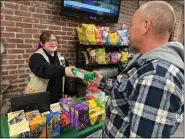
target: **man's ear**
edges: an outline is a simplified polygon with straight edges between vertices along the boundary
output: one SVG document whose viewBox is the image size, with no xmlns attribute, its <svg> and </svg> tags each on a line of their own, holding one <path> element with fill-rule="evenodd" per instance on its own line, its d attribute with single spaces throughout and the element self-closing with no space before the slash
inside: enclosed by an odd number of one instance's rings
<svg viewBox="0 0 185 139">
<path fill-rule="evenodd" d="M 146 19 L 145 20 L 143 23 L 142 34 L 144 35 L 148 32 L 151 27 L 152 24 L 151 21 L 152 20 Z"/>
</svg>

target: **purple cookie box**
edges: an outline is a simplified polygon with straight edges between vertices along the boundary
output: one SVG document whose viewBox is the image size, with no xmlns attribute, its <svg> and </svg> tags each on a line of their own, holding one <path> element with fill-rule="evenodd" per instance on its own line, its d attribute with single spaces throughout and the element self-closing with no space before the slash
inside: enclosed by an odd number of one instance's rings
<svg viewBox="0 0 185 139">
<path fill-rule="evenodd" d="M 88 127 L 89 123 L 89 109 L 88 105 L 84 104 L 83 103 L 81 107 L 77 107 L 75 110 L 75 114 L 74 112 L 75 115 L 73 120 L 74 124 L 74 128 L 79 131 L 80 130 Z M 81 122 L 80 120 L 81 118 Z"/>
<path fill-rule="evenodd" d="M 74 99 L 68 98 L 64 98 L 62 99 L 61 100 L 60 98 L 59 103 L 61 107 L 62 111 L 63 112 L 67 115 L 70 116 L 70 109 L 73 104 L 74 106 L 75 100 Z"/>
<path fill-rule="evenodd" d="M 74 113 L 76 108 L 84 106 L 82 105 L 84 104 L 80 102 L 76 102 L 78 103 L 72 105 L 70 109 L 70 118 L 70 122 L 72 127 L 75 128 L 74 121 L 74 119 L 75 113 Z M 71 110 L 72 109 L 74 109 L 74 111 Z"/>
</svg>

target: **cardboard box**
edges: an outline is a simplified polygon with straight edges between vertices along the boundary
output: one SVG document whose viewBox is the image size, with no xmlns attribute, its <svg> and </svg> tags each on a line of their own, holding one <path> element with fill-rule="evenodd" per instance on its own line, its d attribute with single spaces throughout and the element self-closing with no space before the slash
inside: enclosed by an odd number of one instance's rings
<svg viewBox="0 0 185 139">
<path fill-rule="evenodd" d="M 93 125 L 94 125 L 99 122 L 104 120 L 105 118 L 105 110 L 103 109 L 97 109 L 95 112 L 89 115 L 90 120 L 90 124 Z"/>
<path fill-rule="evenodd" d="M 9 125 L 19 124 L 23 124 L 21 123 L 25 122 L 26 119 L 25 114 L 23 110 L 19 110 L 21 111 L 17 111 L 8 113 L 8 125 L 11 126 Z"/>
<path fill-rule="evenodd" d="M 89 115 L 90 115 L 98 111 L 99 109 L 100 111 L 100 107 L 97 107 L 89 110 Z"/>
<path fill-rule="evenodd" d="M 74 104 L 73 104 L 70 109 L 70 123 L 73 128 L 75 128 L 74 122 L 75 110 L 76 108 L 81 106 L 82 108 L 83 104 L 84 103 L 79 102 Z"/>
<path fill-rule="evenodd" d="M 84 104 L 82 106 L 75 108 L 75 112 L 74 121 L 73 119 L 75 129 L 79 131 L 80 130 L 87 128 L 89 124 L 89 109 L 88 105 Z"/>
<path fill-rule="evenodd" d="M 35 111 L 26 112 L 26 118 L 28 122 L 29 120 L 29 122 L 33 120 L 36 120 L 41 118 L 40 112 L 37 110 L 33 110 Z"/>
<path fill-rule="evenodd" d="M 48 138 L 53 137 L 59 137 L 60 135 L 60 113 L 56 112 L 52 112 L 54 113 L 50 113 L 46 115 L 45 114 L 46 120 L 47 134 L 47 136 Z"/>
<path fill-rule="evenodd" d="M 41 117 L 39 118 L 38 118 L 29 122 L 30 126 L 30 136 L 36 138 L 46 138 L 46 118 L 45 117 Z"/>
<path fill-rule="evenodd" d="M 46 117 L 44 116 L 50 113 L 51 112 L 47 111 L 42 113 L 41 112 L 41 116 Z"/>
<path fill-rule="evenodd" d="M 85 104 L 89 106 L 89 110 L 97 107 L 96 101 L 93 99 L 91 99 L 91 100 L 83 102 Z"/>
<path fill-rule="evenodd" d="M 22 120 L 21 123 L 14 124 L 9 126 L 9 130 L 13 130 L 18 129 L 24 127 L 25 128 L 29 127 L 29 123 L 26 119 L 26 118 Z"/>
<path fill-rule="evenodd" d="M 50 111 L 53 112 L 59 112 L 60 114 L 61 110 L 61 106 L 60 108 L 59 102 L 57 103 L 51 104 L 50 107 Z"/>
<path fill-rule="evenodd" d="M 70 122 L 70 117 L 64 113 L 62 113 L 60 117 L 60 126 L 61 128 L 65 128 L 65 127 L 69 126 Z"/>
<path fill-rule="evenodd" d="M 27 127 L 21 126 L 23 127 L 14 128 L 10 130 L 9 129 L 9 134 L 10 138 L 29 138 L 30 136 L 30 129 L 27 125 Z"/>
<path fill-rule="evenodd" d="M 70 110 L 71 106 L 75 104 L 75 100 L 72 98 L 62 98 L 64 99 L 60 99 L 59 102 L 59 103 L 61 107 L 61 111 L 64 112 L 66 113 L 64 114 L 68 114 L 66 115 L 70 116 Z"/>
</svg>

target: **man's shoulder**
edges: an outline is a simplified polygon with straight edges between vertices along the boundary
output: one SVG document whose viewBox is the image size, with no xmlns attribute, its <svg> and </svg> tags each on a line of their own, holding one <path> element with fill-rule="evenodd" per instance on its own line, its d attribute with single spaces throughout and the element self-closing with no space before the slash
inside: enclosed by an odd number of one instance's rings
<svg viewBox="0 0 185 139">
<path fill-rule="evenodd" d="M 146 60 L 143 60 L 137 61 L 137 66 L 134 67 L 136 72 L 135 72 L 137 75 L 137 77 L 151 75 L 151 74 L 169 79 L 171 80 L 172 79 L 177 78 L 183 82 L 184 82 L 183 77 L 183 71 L 181 71 L 178 67 L 173 64 L 170 63 L 166 61 L 164 61 L 160 59 L 150 59 Z"/>
<path fill-rule="evenodd" d="M 128 73 L 131 75 L 138 74 L 135 76 L 142 76 L 142 75 L 150 73 L 151 74 L 153 72 L 155 72 L 155 68 L 158 63 L 157 64 L 158 60 L 156 59 L 145 59 L 143 60 L 138 60 L 132 64 L 128 70 Z"/>
<path fill-rule="evenodd" d="M 151 74 L 155 72 L 155 74 L 160 72 L 163 77 L 166 73 L 173 73 L 174 71 L 174 70 L 178 72 L 182 72 L 179 68 L 172 64 L 168 62 L 158 59 L 145 59 L 143 60 L 139 60 L 137 61 L 129 68 L 128 73 L 129 73 L 133 75 L 133 74 L 137 74 L 137 76 L 140 76 L 141 75 L 150 73 Z M 162 75 L 163 73 L 164 75 Z"/>
</svg>

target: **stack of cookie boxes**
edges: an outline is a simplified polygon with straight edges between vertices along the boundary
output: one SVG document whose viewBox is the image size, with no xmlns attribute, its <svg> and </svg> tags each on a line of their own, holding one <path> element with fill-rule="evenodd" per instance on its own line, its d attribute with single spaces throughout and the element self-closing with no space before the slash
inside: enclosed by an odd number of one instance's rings
<svg viewBox="0 0 185 139">
<path fill-rule="evenodd" d="M 23 110 L 19 111 L 8 113 L 9 134 L 11 138 L 17 137 L 15 138 L 24 138 L 28 137 L 35 138 L 43 138 L 50 137 L 48 138 L 55 137 L 59 137 L 60 135 L 60 113 L 56 112 L 51 112 L 53 113 L 47 112 L 46 112 L 41 115 L 39 111 L 37 110 L 32 111 L 24 113 L 24 111 Z"/>
<path fill-rule="evenodd" d="M 93 99 L 90 100 L 85 102 L 84 103 L 89 106 L 89 114 L 90 124 L 93 125 L 94 125 L 101 121 L 104 121 L 105 117 L 105 109 L 101 107 L 100 106 L 102 105 L 97 105 L 96 101 Z"/>
<path fill-rule="evenodd" d="M 79 131 L 80 130 L 87 128 L 90 125 L 88 124 L 94 125 L 100 121 L 103 121 L 105 117 L 105 110 L 100 108 L 96 103 L 94 99 L 84 102 L 76 102 L 70 98 L 63 98 L 65 99 L 60 99 L 59 103 L 61 107 L 62 114 L 65 114 L 66 116 L 66 117 L 70 118 L 70 126 Z"/>
<path fill-rule="evenodd" d="M 80 130 L 87 128 L 89 124 L 89 115 L 88 113 L 89 109 L 88 105 L 84 104 L 81 102 L 75 102 L 75 100 L 71 98 L 64 98 L 59 100 L 59 103 L 61 107 L 62 113 L 65 114 L 65 118 L 66 116 L 69 120 L 70 118 L 70 123 L 71 127 L 72 127 L 77 130 L 79 131 Z"/>
<path fill-rule="evenodd" d="M 75 102 L 75 100 L 71 98 L 64 98 L 59 100 L 59 103 L 53 104 L 50 107 L 50 112 L 48 111 L 41 114 L 38 110 L 31 111 L 26 113 L 22 110 L 14 112 L 8 113 L 8 119 L 9 131 L 10 137 L 23 138 L 27 137 L 36 138 L 43 138 L 50 137 L 48 138 L 60 137 L 61 133 L 61 129 L 67 127 L 69 124 L 73 128 L 78 131 L 88 128 L 89 124 L 94 125 L 100 121 L 104 120 L 105 114 L 105 110 L 100 108 L 96 103 L 94 99 L 84 102 Z"/>
</svg>

